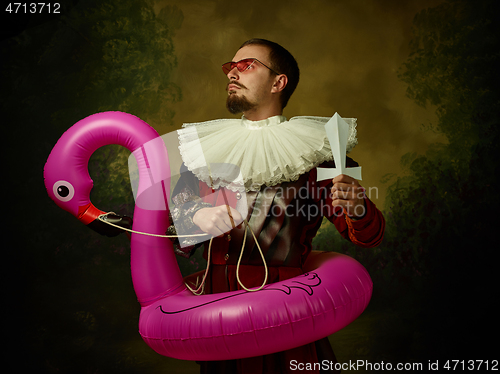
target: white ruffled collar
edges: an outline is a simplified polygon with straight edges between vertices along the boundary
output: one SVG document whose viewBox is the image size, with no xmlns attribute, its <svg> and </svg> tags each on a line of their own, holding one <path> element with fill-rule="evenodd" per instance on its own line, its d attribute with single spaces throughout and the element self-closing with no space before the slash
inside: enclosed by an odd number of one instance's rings
<svg viewBox="0 0 500 374">
<path fill-rule="evenodd" d="M 244 116 L 240 119 L 223 119 L 197 123 L 184 124 L 183 129 L 178 130 L 179 148 L 182 159 L 188 169 L 201 180 L 214 188 L 225 187 L 235 190 L 257 191 L 264 185 L 271 186 L 288 181 L 295 181 L 303 174 L 324 162 L 334 160 L 324 126 L 330 117 L 294 117 L 287 121 L 286 117 L 279 115 L 258 121 L 247 120 Z M 348 152 L 357 144 L 356 133 L 356 119 L 343 118 L 349 125 Z"/>
<path fill-rule="evenodd" d="M 279 125 L 280 123 L 285 122 L 287 121 L 286 117 L 285 117 L 281 115 L 276 115 L 263 120 L 255 121 L 250 120 L 243 116 L 242 115 L 241 122 L 241 126 L 242 126 L 249 130 L 261 130 L 263 127 Z"/>
</svg>

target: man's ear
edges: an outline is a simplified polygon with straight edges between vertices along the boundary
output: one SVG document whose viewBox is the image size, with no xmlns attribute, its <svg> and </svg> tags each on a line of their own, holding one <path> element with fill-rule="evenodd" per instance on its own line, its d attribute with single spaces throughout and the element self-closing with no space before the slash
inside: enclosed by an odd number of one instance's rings
<svg viewBox="0 0 500 374">
<path fill-rule="evenodd" d="M 275 81 L 272 88 L 272 93 L 277 93 L 283 91 L 283 90 L 286 86 L 288 82 L 288 79 L 286 75 L 285 74 L 281 74 L 277 76 L 276 75 Z"/>
</svg>

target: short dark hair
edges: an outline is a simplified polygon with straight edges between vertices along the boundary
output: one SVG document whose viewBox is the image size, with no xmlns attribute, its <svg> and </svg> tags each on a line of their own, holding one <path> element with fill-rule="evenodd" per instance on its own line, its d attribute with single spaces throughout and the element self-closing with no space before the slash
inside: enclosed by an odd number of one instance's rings
<svg viewBox="0 0 500 374">
<path fill-rule="evenodd" d="M 267 47 L 269 50 L 269 56 L 272 69 L 281 74 L 285 74 L 288 78 L 288 82 L 281 94 L 281 102 L 282 108 L 285 108 L 290 98 L 297 86 L 299 81 L 300 73 L 298 65 L 295 59 L 290 52 L 280 45 L 274 42 L 264 39 L 255 38 L 245 41 L 240 47 L 240 49 L 248 45 L 261 45 Z"/>
</svg>

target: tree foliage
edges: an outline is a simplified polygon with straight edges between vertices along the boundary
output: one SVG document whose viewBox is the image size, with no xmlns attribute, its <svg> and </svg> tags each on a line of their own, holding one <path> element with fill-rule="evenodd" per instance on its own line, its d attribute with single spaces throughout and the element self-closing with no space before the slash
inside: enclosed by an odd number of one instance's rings
<svg viewBox="0 0 500 374">
<path fill-rule="evenodd" d="M 22 92 L 25 107 L 39 114 L 46 114 L 55 127 L 67 126 L 65 120 L 70 119 L 72 123 L 90 114 L 101 111 L 118 110 L 132 113 L 152 124 L 170 122 L 174 113 L 169 104 L 180 99 L 180 91 L 171 81 L 171 73 L 176 64 L 172 37 L 182 21 L 182 14 L 177 8 L 170 6 L 163 9 L 156 18 L 151 1 L 139 0 L 104 1 L 82 0 L 66 14 L 62 14 L 56 20 L 26 31 L 17 37 L 6 42 L 5 51 L 9 58 L 4 67 L 11 92 Z"/>
<path fill-rule="evenodd" d="M 420 333 L 422 354 L 445 357 L 450 354 L 466 354 L 466 349 L 459 341 L 473 338 L 475 333 L 484 327 L 484 322 L 491 318 L 495 291 L 492 287 L 494 268 L 488 260 L 495 255 L 494 236 L 497 212 L 499 208 L 497 172 L 500 97 L 498 92 L 499 30 L 494 18 L 494 1 L 449 0 L 436 7 L 421 11 L 415 16 L 411 55 L 400 70 L 400 78 L 408 84 L 408 95 L 421 105 L 431 104 L 436 107 L 438 119 L 434 129 L 447 136 L 448 144 L 435 144 L 423 155 L 410 154 L 401 159 L 407 174 L 393 179 L 388 189 L 385 211 L 388 222 L 387 235 L 383 246 L 384 260 L 393 265 L 385 270 L 385 275 L 410 287 L 403 290 L 415 293 L 412 298 L 413 315 L 421 321 L 413 325 Z M 464 308 L 464 298 L 473 297 L 481 306 L 473 309 L 464 321 L 459 311 Z M 478 344 L 477 349 L 484 354 L 492 353 L 482 344 Z"/>
<path fill-rule="evenodd" d="M 449 0 L 434 8 L 424 10 L 417 14 L 414 20 L 414 34 L 411 45 L 411 53 L 400 74 L 400 78 L 409 85 L 407 95 L 421 105 L 431 104 L 436 107 L 438 118 L 436 129 L 448 137 L 451 144 L 459 144 L 465 148 L 470 147 L 493 134 L 500 107 L 498 95 L 498 85 L 500 81 L 500 74 L 497 67 L 500 61 L 500 53 L 498 49 L 498 40 L 499 26 L 494 17 L 496 7 L 495 1 L 479 1 Z"/>
<path fill-rule="evenodd" d="M 7 230 L 15 242 L 7 260 L 16 279 L 9 283 L 7 298 L 18 310 L 10 319 L 13 329 L 11 347 L 23 347 L 27 359 L 13 362 L 16 372 L 23 366 L 36 372 L 145 372 L 158 365 L 160 357 L 145 346 L 137 332 L 139 306 L 134 295 L 130 274 L 130 244 L 125 235 L 114 238 L 101 237 L 59 208 L 48 198 L 43 183 L 43 167 L 52 148 L 62 133 L 79 120 L 100 111 L 122 111 L 134 114 L 152 125 L 172 124 L 173 104 L 181 98 L 181 91 L 171 82 L 171 75 L 176 65 L 173 37 L 182 22 L 182 13 L 174 6 L 166 6 L 155 15 L 152 0 L 80 0 L 56 17 L 27 28 L 21 34 L 1 42 L 2 57 L 2 103 L 3 123 L 8 135 L 7 154 L 13 159 L 7 162 L 10 190 L 15 191 L 11 212 L 12 229 Z M 134 204 L 128 179 L 127 160 L 130 152 L 119 146 L 107 146 L 96 151 L 89 161 L 89 170 L 95 186 L 90 197 L 95 206 L 103 210 L 132 215 Z"/>
<path fill-rule="evenodd" d="M 401 159 L 408 175 L 396 179 L 389 187 L 386 210 L 390 218 L 392 234 L 411 242 L 412 250 L 445 250 L 447 244 L 463 245 L 465 238 L 470 245 L 482 239 L 476 229 L 480 222 L 491 229 L 499 199 L 495 193 L 497 164 L 496 157 L 500 100 L 498 89 L 499 75 L 497 67 L 500 58 L 498 25 L 492 17 L 494 1 L 449 0 L 434 8 L 423 10 L 414 18 L 414 37 L 412 43 L 412 53 L 400 72 L 400 76 L 408 85 L 408 95 L 422 105 L 433 104 L 439 117 L 435 129 L 448 137 L 448 144 L 439 144 L 431 146 L 425 155 L 407 155 Z M 422 261 L 419 271 L 430 270 L 427 261 Z"/>
<path fill-rule="evenodd" d="M 418 360 L 436 357 L 467 357 L 473 352 L 487 356 L 492 353 L 485 342 L 477 341 L 475 334 L 486 328 L 495 328 L 494 300 L 498 298 L 494 277 L 497 271 L 493 262 L 496 250 L 495 236 L 499 206 L 498 189 L 498 157 L 500 105 L 498 68 L 500 60 L 499 25 L 495 18 L 494 0 L 447 0 L 438 6 L 423 10 L 415 16 L 410 56 L 400 69 L 399 77 L 408 84 L 407 95 L 421 105 L 435 106 L 438 120 L 433 127 L 447 137 L 448 143 L 431 145 L 425 154 L 408 154 L 402 157 L 403 175 L 389 175 L 384 178 L 388 186 L 384 215 L 387 221 L 386 235 L 378 250 L 363 253 L 346 243 L 339 247 L 363 260 L 374 280 L 374 300 L 395 309 L 400 318 L 378 332 L 379 336 L 401 337 L 401 331 L 407 331 L 403 345 L 416 349 L 396 358 Z M 384 354 L 379 345 L 372 352 Z"/>
</svg>

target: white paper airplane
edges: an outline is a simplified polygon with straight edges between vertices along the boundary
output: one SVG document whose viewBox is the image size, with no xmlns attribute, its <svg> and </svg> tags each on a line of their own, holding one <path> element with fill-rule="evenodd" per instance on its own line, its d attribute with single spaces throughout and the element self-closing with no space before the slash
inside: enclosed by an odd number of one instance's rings
<svg viewBox="0 0 500 374">
<path fill-rule="evenodd" d="M 317 181 L 320 181 L 328 179 L 332 179 L 341 174 L 347 175 L 357 180 L 361 180 L 361 167 L 356 167 L 346 168 L 346 149 L 349 132 L 349 125 L 336 113 L 325 125 L 326 134 L 330 143 L 335 164 L 335 168 L 317 168 Z"/>
</svg>

